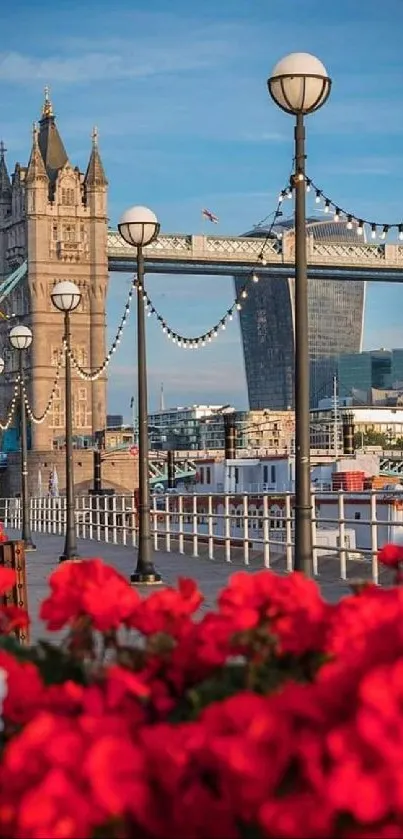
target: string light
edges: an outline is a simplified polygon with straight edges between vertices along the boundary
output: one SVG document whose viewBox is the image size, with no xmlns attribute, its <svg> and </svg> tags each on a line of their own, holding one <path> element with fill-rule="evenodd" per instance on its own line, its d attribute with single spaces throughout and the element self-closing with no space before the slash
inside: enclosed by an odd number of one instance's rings
<svg viewBox="0 0 403 839">
<path fill-rule="evenodd" d="M 24 380 L 22 380 L 22 388 L 24 401 L 29 419 L 35 424 L 40 424 L 44 422 L 51 408 L 54 399 L 60 376 L 61 369 L 64 358 L 64 351 L 60 355 L 54 381 L 52 387 L 44 412 L 38 416 L 35 415 L 29 403 L 29 401 Z"/>
<path fill-rule="evenodd" d="M 204 347 L 225 330 L 228 322 L 233 320 L 234 313 L 242 310 L 242 302 L 248 298 L 248 287 L 250 283 L 257 284 L 260 278 L 257 270 L 254 268 L 239 291 L 233 303 L 224 314 L 210 330 L 198 336 L 181 336 L 168 325 L 165 317 L 161 315 L 146 292 L 143 295 L 148 315 L 154 314 L 165 336 L 180 348 L 185 349 L 195 349 Z M 271 214 L 273 218 L 270 226 L 262 243 L 262 247 L 258 255 L 258 263 L 263 266 L 267 264 L 264 254 L 268 241 L 273 242 L 273 229 L 277 220 L 282 214 L 280 208 L 283 201 L 287 198 L 293 198 L 293 188 L 287 187 L 280 192 L 276 210 Z M 140 292 L 142 289 L 135 280 L 135 286 Z M 277 239 L 281 240 L 282 234 L 276 233 Z"/>
<path fill-rule="evenodd" d="M 63 351 L 69 353 L 69 357 L 74 368 L 77 374 L 82 380 L 89 381 L 95 381 L 103 374 L 109 365 L 113 355 L 120 343 L 122 334 L 126 325 L 131 306 L 133 295 L 136 288 L 141 292 L 143 287 L 135 279 L 132 283 L 122 317 L 114 339 L 108 352 L 102 364 L 92 372 L 84 369 L 79 363 L 72 350 L 68 350 L 65 338 L 63 338 Z M 148 298 L 146 292 L 143 292 L 143 298 L 149 307 L 149 315 L 154 314 L 155 310 Z"/>
<path fill-rule="evenodd" d="M 393 223 L 382 223 L 366 219 L 359 218 L 354 214 L 342 208 L 323 192 L 311 178 L 306 178 L 306 191 L 308 192 L 312 188 L 315 192 L 315 202 L 319 204 L 323 199 L 324 203 L 324 212 L 327 213 L 331 211 L 334 213 L 334 221 L 339 221 L 342 216 L 348 219 L 346 225 L 349 230 L 353 229 L 355 223 L 357 224 L 356 229 L 358 235 L 363 235 L 365 226 L 369 227 L 371 231 L 371 238 L 375 239 L 380 231 L 380 237 L 383 241 L 392 230 L 396 230 L 399 236 L 399 240 L 403 241 L 403 222 Z"/>
<path fill-rule="evenodd" d="M 0 421 L 0 429 L 5 432 L 10 426 L 13 419 L 16 407 L 19 391 L 19 385 L 20 377 L 18 373 L 16 380 L 14 384 L 14 389 L 8 412 L 6 417 L 4 423 Z"/>
</svg>

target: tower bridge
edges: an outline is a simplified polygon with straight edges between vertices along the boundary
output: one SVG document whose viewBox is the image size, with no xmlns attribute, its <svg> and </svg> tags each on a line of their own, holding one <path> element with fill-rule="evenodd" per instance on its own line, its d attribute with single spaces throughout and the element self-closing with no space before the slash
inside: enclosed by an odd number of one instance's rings
<svg viewBox="0 0 403 839">
<path fill-rule="evenodd" d="M 152 244 L 144 248 L 146 269 L 151 273 L 234 275 L 249 274 L 255 267 L 262 276 L 293 276 L 295 255 L 294 231 L 290 230 L 281 240 L 246 237 L 211 236 L 176 234 L 160 234 Z M 403 282 L 403 244 L 371 244 L 363 243 L 318 241 L 312 236 L 307 236 L 307 257 L 310 277 L 331 280 L 361 280 Z M 108 234 L 108 270 L 134 272 L 136 267 L 133 251 L 121 237 L 118 231 L 109 229 Z M 263 261 L 259 258 L 263 250 Z"/>
<path fill-rule="evenodd" d="M 86 172 L 82 172 L 70 160 L 60 135 L 50 99 L 46 92 L 38 127 L 34 127 L 30 157 L 27 165 L 16 163 L 10 178 L 6 162 L 4 145 L 0 143 L 0 306 L 5 315 L 15 313 L 33 328 L 33 343 L 25 356 L 30 402 L 36 414 L 41 414 L 47 404 L 60 358 L 64 320 L 52 306 L 50 293 L 55 283 L 68 277 L 80 287 L 82 300 L 72 319 L 74 351 L 81 366 L 93 370 L 101 367 L 106 355 L 106 328 L 105 313 L 109 271 L 135 272 L 135 254 L 114 230 L 108 229 L 107 194 L 108 184 L 100 154 L 97 133 L 94 129 Z M 284 357 L 285 338 L 267 320 L 275 304 L 288 314 L 284 329 L 292 330 L 291 293 L 281 302 L 284 290 L 280 282 L 293 278 L 295 253 L 294 231 L 285 230 L 282 240 L 257 236 L 230 237 L 162 233 L 144 250 L 146 271 L 156 273 L 211 274 L 243 278 L 255 268 L 260 276 L 272 278 L 273 300 L 269 305 L 261 304 L 257 329 L 269 331 L 279 346 L 278 352 Z M 312 234 L 307 225 L 307 247 L 309 276 L 313 283 L 323 280 L 403 282 L 403 244 L 368 244 L 353 234 L 347 241 L 343 234 L 344 224 L 340 221 L 340 237 L 329 239 Z M 91 438 L 106 426 L 106 374 L 93 381 L 82 381 L 74 370 L 72 380 L 73 434 Z M 55 442 L 64 432 L 64 387 L 56 387 L 50 410 L 44 422 L 31 427 L 31 446 L 35 452 L 52 452 Z M 6 376 L 0 377 L 0 416 L 4 418 L 11 396 L 11 380 L 17 369 L 17 353 L 8 346 L 8 324 L 3 319 L 0 323 L 0 350 L 6 362 Z M 276 370 L 282 361 L 273 355 L 261 362 L 255 377 L 266 375 L 267 366 Z M 292 379 L 287 367 L 287 395 L 292 392 Z M 291 338 L 287 352 L 291 369 L 293 357 Z M 329 309 L 328 323 L 334 328 L 335 314 Z"/>
</svg>

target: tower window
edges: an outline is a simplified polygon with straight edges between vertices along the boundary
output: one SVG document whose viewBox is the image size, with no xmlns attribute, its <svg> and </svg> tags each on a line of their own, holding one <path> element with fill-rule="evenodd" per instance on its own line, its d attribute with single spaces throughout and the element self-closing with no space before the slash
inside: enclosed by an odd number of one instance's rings
<svg viewBox="0 0 403 839">
<path fill-rule="evenodd" d="M 62 188 L 61 193 L 61 204 L 69 206 L 74 205 L 74 189 L 72 188 Z"/>
<path fill-rule="evenodd" d="M 66 242 L 75 242 L 75 229 L 73 225 L 66 225 L 64 228 L 64 238 Z"/>
</svg>

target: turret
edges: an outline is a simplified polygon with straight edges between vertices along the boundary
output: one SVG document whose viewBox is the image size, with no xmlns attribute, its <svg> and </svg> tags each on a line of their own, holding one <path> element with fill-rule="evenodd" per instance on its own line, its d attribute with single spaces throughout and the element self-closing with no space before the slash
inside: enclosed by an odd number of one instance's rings
<svg viewBox="0 0 403 839">
<path fill-rule="evenodd" d="M 84 186 L 87 206 L 91 209 L 91 215 L 100 216 L 106 215 L 106 196 L 108 183 L 100 156 L 98 144 L 98 130 L 94 126 L 92 134 L 92 149 L 87 169 L 84 180 Z"/>
<path fill-rule="evenodd" d="M 88 230 L 89 234 L 89 247 L 90 261 L 92 265 L 90 295 L 90 303 L 91 323 L 90 332 L 91 368 L 95 369 L 102 365 L 106 354 L 105 339 L 106 324 L 105 319 L 106 299 L 108 276 L 107 239 L 107 182 L 98 147 L 98 133 L 95 127 L 92 133 L 92 149 L 84 181 L 85 201 L 89 216 Z M 104 374 L 92 383 L 92 431 L 94 435 L 104 429 L 106 418 L 106 375 Z"/>
<path fill-rule="evenodd" d="M 11 201 L 12 191 L 11 184 L 5 160 L 5 155 L 6 149 L 2 140 L 0 143 L 0 223 L 11 214 Z"/>
<path fill-rule="evenodd" d="M 42 155 L 39 146 L 38 138 L 39 134 L 37 125 L 34 122 L 32 134 L 32 146 L 30 158 L 25 179 L 27 195 L 27 209 L 28 213 L 45 213 L 48 199 L 49 181 Z"/>
</svg>

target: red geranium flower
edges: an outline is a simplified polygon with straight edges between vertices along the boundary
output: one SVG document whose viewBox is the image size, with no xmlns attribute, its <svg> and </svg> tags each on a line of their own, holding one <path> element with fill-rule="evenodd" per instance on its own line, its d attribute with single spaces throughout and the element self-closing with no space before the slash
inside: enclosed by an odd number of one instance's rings
<svg viewBox="0 0 403 839">
<path fill-rule="evenodd" d="M 139 602 L 139 595 L 130 585 L 127 579 L 112 567 L 107 565 L 100 559 L 96 558 L 75 562 L 66 562 L 59 566 L 50 576 L 51 595 L 41 604 L 40 616 L 50 630 L 59 630 L 68 624 L 72 625 L 83 616 L 89 617 L 95 629 L 104 632 L 115 629 L 123 624 L 127 624 Z"/>
<path fill-rule="evenodd" d="M 16 581 L 16 574 L 14 570 L 10 568 L 0 567 L 0 595 L 5 593 L 11 589 L 14 585 Z"/>
<path fill-rule="evenodd" d="M 24 629 L 28 627 L 30 621 L 27 611 L 17 606 L 9 605 L 11 606 L 0 606 L 0 634 L 8 634 L 18 629 Z"/>
<path fill-rule="evenodd" d="M 398 567 L 401 562 L 403 562 L 403 545 L 391 544 L 387 544 L 379 550 L 378 555 L 378 561 L 386 566 L 393 567 Z"/>
</svg>

